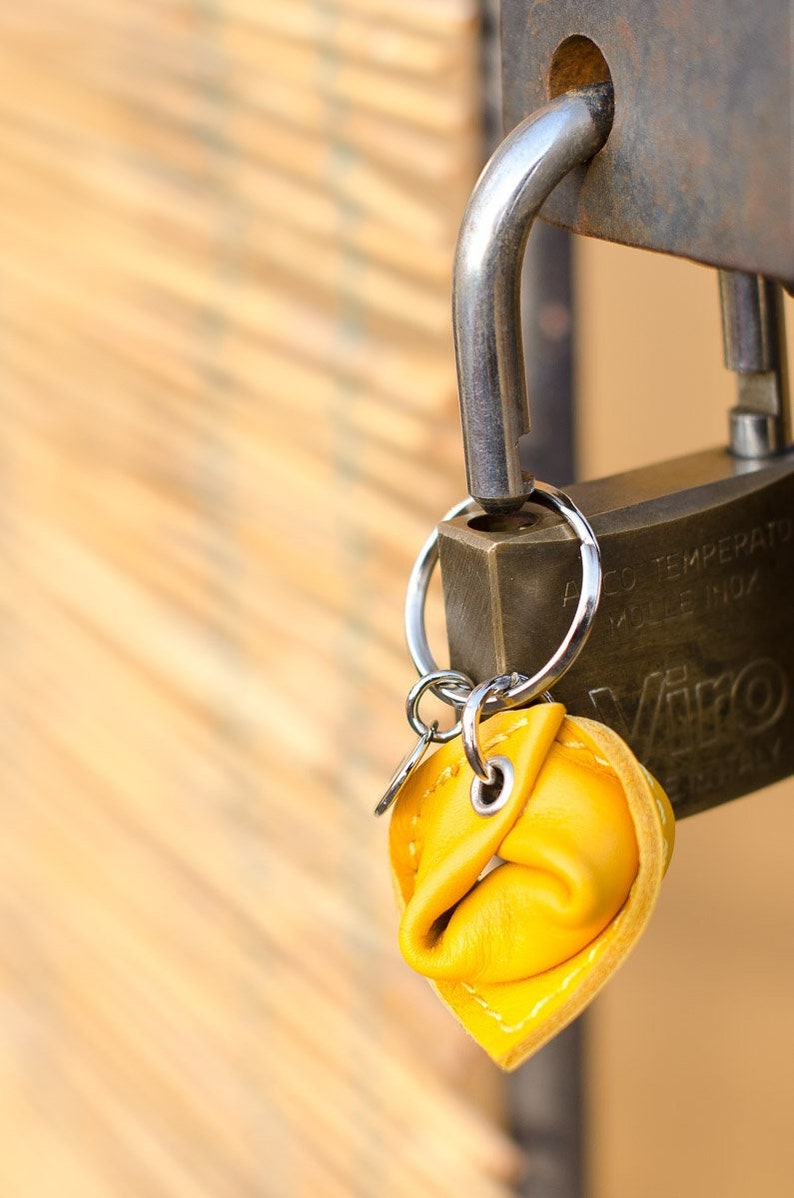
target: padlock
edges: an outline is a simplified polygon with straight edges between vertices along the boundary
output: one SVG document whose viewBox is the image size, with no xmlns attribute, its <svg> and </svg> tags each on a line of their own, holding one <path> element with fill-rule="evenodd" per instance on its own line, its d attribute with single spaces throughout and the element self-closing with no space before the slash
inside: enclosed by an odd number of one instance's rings
<svg viewBox="0 0 794 1198">
<path fill-rule="evenodd" d="M 586 647 L 552 689 L 572 714 L 594 717 L 616 730 L 663 785 L 679 818 L 753 791 L 794 772 L 794 637 L 788 604 L 794 591 L 794 453 L 790 448 L 780 287 L 754 275 L 722 274 L 726 363 L 739 372 L 739 404 L 731 414 L 731 445 L 569 488 L 569 494 L 588 518 L 601 546 L 603 592 Z M 580 597 L 577 541 L 557 515 L 531 501 L 532 480 L 521 471 L 517 439 L 529 429 L 516 287 L 524 248 L 534 217 L 558 179 L 602 145 L 609 130 L 609 89 L 603 85 L 563 95 L 514 130 L 481 176 L 463 220 L 456 262 L 453 310 L 469 488 L 484 510 L 440 524 L 438 536 L 451 664 L 477 682 L 513 670 L 530 676 L 564 635 Z"/>
</svg>

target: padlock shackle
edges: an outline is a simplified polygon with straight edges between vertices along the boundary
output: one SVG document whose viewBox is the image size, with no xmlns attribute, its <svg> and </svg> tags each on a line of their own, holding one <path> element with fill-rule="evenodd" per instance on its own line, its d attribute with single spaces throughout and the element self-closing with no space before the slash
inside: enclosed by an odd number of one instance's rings
<svg viewBox="0 0 794 1198">
<path fill-rule="evenodd" d="M 464 213 L 457 244 L 453 283 L 453 323 L 466 467 L 469 492 L 487 512 L 508 512 L 521 507 L 532 490 L 532 477 L 521 470 L 518 439 L 530 430 L 530 423 L 520 319 L 520 278 L 525 248 L 534 220 L 551 191 L 576 166 L 590 159 L 604 144 L 611 129 L 614 110 L 612 85 L 604 82 L 562 94 L 524 120 L 501 143 L 481 173 Z"/>
</svg>

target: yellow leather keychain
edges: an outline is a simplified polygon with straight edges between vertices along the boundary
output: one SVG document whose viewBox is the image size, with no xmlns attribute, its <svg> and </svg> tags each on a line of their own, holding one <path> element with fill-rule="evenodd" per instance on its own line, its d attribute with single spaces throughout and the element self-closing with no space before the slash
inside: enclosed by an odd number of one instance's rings
<svg viewBox="0 0 794 1198">
<path fill-rule="evenodd" d="M 405 960 L 426 978 L 470 1034 L 501 1067 L 512 1070 L 574 1018 L 587 1005 L 629 953 L 650 916 L 674 843 L 674 818 L 665 793 L 614 732 L 592 721 L 569 718 L 561 704 L 543 703 L 532 708 L 495 714 L 484 727 L 484 747 L 510 763 L 511 783 L 505 802 L 494 801 L 494 814 L 480 814 L 470 801 L 473 776 L 460 737 L 442 746 L 415 770 L 398 793 L 390 828 L 390 861 L 402 916 L 399 938 Z"/>
<path fill-rule="evenodd" d="M 674 816 L 665 792 L 616 733 L 593 720 L 570 717 L 545 689 L 570 664 L 586 638 L 600 591 L 600 557 L 588 523 L 563 493 L 544 487 L 549 503 L 566 516 L 580 536 L 583 573 L 582 595 L 570 631 L 557 653 L 532 679 L 506 674 L 476 686 L 460 672 L 436 669 L 423 635 L 424 596 L 435 559 L 434 537 L 425 545 L 410 582 L 405 616 L 410 650 L 423 673 L 407 698 L 408 719 L 421 738 L 394 776 L 375 812 L 381 814 L 394 803 L 389 842 L 391 869 L 401 913 L 399 943 L 407 963 L 424 975 L 467 1032 L 506 1070 L 517 1067 L 582 1011 L 631 951 L 651 915 L 674 845 Z M 448 733 L 422 723 L 417 706 L 429 689 L 448 699 L 462 714 Z M 534 706 L 511 706 L 528 694 Z M 434 741 L 438 746 L 430 757 L 423 756 Z"/>
</svg>

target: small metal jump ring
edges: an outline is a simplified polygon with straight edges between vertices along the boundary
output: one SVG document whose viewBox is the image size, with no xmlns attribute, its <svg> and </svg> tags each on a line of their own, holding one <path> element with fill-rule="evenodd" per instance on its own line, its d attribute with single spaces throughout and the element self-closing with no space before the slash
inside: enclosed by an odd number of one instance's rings
<svg viewBox="0 0 794 1198">
<path fill-rule="evenodd" d="M 598 543 L 587 519 L 565 493 L 547 484 L 537 482 L 528 501 L 540 504 L 560 514 L 579 537 L 582 572 L 581 594 L 568 631 L 554 654 L 536 674 L 521 681 L 497 699 L 488 699 L 483 710 L 492 712 L 500 707 L 513 707 L 532 702 L 558 681 L 572 664 L 588 637 L 600 596 L 602 575 Z M 409 651 L 417 671 L 424 677 L 452 672 L 439 671 L 430 649 L 425 627 L 424 613 L 429 582 L 438 557 L 438 537 L 435 529 L 420 551 L 409 578 L 405 607 L 405 630 Z M 434 689 L 444 700 L 461 707 L 469 697 L 457 687 L 438 685 Z M 445 520 L 480 510 L 479 505 L 470 498 L 456 505 L 444 516 Z"/>
<path fill-rule="evenodd" d="M 425 737 L 432 726 L 430 738 L 434 743 L 443 744 L 455 738 L 461 730 L 461 723 L 459 719 L 452 728 L 446 731 L 438 731 L 437 723 L 433 726 L 427 725 L 418 714 L 418 705 L 425 692 L 431 689 L 437 693 L 440 684 L 446 682 L 454 686 L 465 698 L 456 702 L 456 706 L 461 707 L 472 692 L 475 684 L 463 673 L 452 669 L 442 670 L 434 669 L 419 679 L 411 688 L 406 699 L 406 714 L 410 725 L 420 738 Z"/>
<path fill-rule="evenodd" d="M 492 784 L 495 780 L 495 770 L 483 753 L 479 739 L 479 728 L 480 720 L 487 701 L 492 696 L 498 698 L 502 697 L 517 684 L 519 676 L 513 673 L 495 677 L 476 686 L 472 692 L 461 713 L 461 735 L 466 758 L 474 773 L 483 783 Z"/>
</svg>

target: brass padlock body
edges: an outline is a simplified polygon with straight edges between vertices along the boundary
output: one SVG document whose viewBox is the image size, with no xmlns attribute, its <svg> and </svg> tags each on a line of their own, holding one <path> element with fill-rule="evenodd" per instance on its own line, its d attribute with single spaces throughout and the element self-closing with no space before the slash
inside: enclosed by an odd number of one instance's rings
<svg viewBox="0 0 794 1198">
<path fill-rule="evenodd" d="M 679 818 L 763 787 L 794 772 L 794 635 L 790 599 L 794 591 L 794 450 L 764 463 L 741 461 L 720 448 L 608 478 L 570 486 L 568 493 L 589 518 L 602 548 L 603 594 L 586 647 L 552 692 L 573 714 L 598 718 L 616 730 L 666 789 Z M 439 526 L 439 545 L 451 663 L 477 681 L 514 670 L 531 675 L 555 649 L 568 627 L 579 596 L 578 542 L 559 518 L 531 502 L 513 516 L 464 516 Z"/>
</svg>

